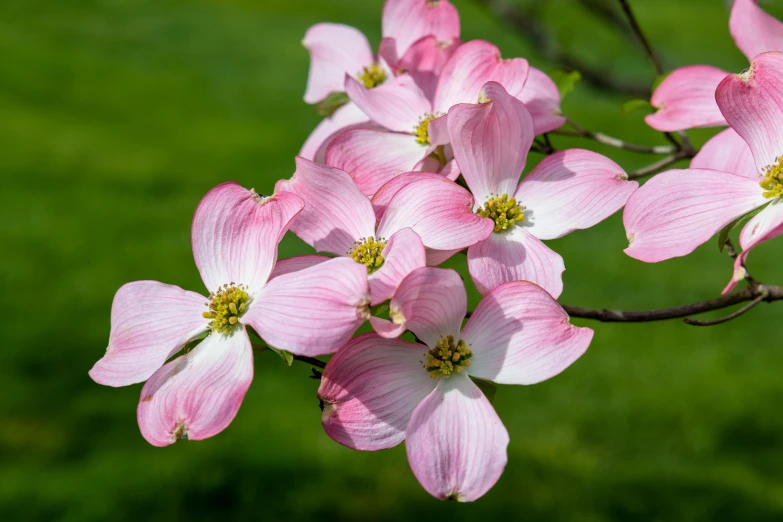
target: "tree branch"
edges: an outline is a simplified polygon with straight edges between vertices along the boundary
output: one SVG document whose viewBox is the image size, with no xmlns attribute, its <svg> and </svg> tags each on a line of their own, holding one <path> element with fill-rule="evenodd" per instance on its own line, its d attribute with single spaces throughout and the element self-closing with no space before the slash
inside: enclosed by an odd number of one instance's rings
<svg viewBox="0 0 783 522">
<path fill-rule="evenodd" d="M 573 130 L 554 130 L 552 134 L 567 136 L 588 138 L 600 143 L 617 148 L 634 152 L 663 155 L 669 155 L 679 153 L 679 143 L 672 145 L 646 146 L 629 143 L 622 140 L 599 132 L 595 132 L 587 130 L 577 123 L 569 118 L 566 118 L 567 123 L 571 126 Z"/>
<path fill-rule="evenodd" d="M 687 317 L 682 320 L 687 324 L 697 326 L 711 326 L 723 323 L 738 317 L 752 309 L 767 297 L 767 293 L 765 291 L 748 304 L 736 311 L 726 316 L 713 320 L 707 320 L 707 321 L 691 319 Z"/>
<path fill-rule="evenodd" d="M 661 76 L 664 71 L 660 61 L 640 27 L 635 17 L 627 0 L 618 0 L 629 24 L 651 62 L 655 71 L 657 76 Z"/>
<path fill-rule="evenodd" d="M 654 174 L 675 163 L 683 159 L 693 158 L 693 154 L 682 150 L 673 154 L 651 164 L 645 167 L 639 169 L 629 174 L 627 179 L 635 179 Z"/>
</svg>

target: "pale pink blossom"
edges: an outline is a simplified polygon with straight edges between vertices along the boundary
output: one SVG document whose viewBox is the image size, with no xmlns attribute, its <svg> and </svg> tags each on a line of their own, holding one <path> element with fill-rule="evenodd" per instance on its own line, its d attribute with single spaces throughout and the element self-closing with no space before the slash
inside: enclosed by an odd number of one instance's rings
<svg viewBox="0 0 783 522">
<path fill-rule="evenodd" d="M 140 281 L 127 284 L 117 292 L 112 306 L 110 339 L 106 354 L 92 368 L 89 375 L 99 384 L 122 386 L 145 381 L 138 408 L 138 421 L 142 434 L 152 445 L 165 446 L 184 438 L 198 440 L 213 436 L 227 427 L 235 416 L 253 377 L 253 353 L 245 326 L 250 325 L 269 345 L 301 355 L 329 354 L 347 341 L 366 317 L 369 294 L 365 269 L 346 259 L 329 260 L 310 268 L 270 278 L 275 266 L 278 244 L 292 220 L 305 206 L 301 198 L 289 192 L 263 197 L 232 182 L 214 187 L 201 201 L 193 218 L 192 239 L 195 262 L 210 296 L 206 298 L 199 294 L 154 281 Z M 167 362 L 184 347 L 207 332 L 207 336 L 193 348 Z"/>
<path fill-rule="evenodd" d="M 438 498 L 472 502 L 483 495 L 496 483 L 506 465 L 509 436 L 495 410 L 473 379 L 480 379 L 503 384 L 535 384 L 559 374 L 583 354 L 589 346 L 593 331 L 571 325 L 567 314 L 547 292 L 530 282 L 510 282 L 496 288 L 483 297 L 463 329 L 462 323 L 467 311 L 467 296 L 460 276 L 451 269 L 421 268 L 406 277 L 392 299 L 390 314 L 396 326 L 412 331 L 422 343 L 383 338 L 374 333 L 358 336 L 340 349 L 325 367 L 318 393 L 323 405 L 322 421 L 326 432 L 337 442 L 354 449 L 372 451 L 390 448 L 404 441 L 412 471 L 426 491 Z"/>
</svg>

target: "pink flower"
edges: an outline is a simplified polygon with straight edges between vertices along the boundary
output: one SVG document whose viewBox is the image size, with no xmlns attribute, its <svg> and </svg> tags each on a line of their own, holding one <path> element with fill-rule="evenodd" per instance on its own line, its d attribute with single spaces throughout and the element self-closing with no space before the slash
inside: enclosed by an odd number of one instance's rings
<svg viewBox="0 0 783 522">
<path fill-rule="evenodd" d="M 468 263 L 471 275 L 479 291 L 485 293 L 502 283 L 518 280 L 533 281 L 558 298 L 562 290 L 563 259 L 540 241 L 561 237 L 575 230 L 588 228 L 608 217 L 622 207 L 639 184 L 627 180 L 625 172 L 611 160 L 590 151 L 573 149 L 554 154 L 544 159 L 519 183 L 534 134 L 532 119 L 524 104 L 507 93 L 501 85 L 491 82 L 484 86 L 482 97 L 485 103 L 456 105 L 448 113 L 448 131 L 456 160 L 473 196 L 462 199 L 493 232 L 468 246 Z M 410 213 L 409 194 L 417 193 L 420 199 L 428 202 L 429 212 L 443 216 L 443 229 L 456 226 L 458 218 L 447 206 L 454 204 L 438 196 L 439 187 L 432 180 L 412 181 L 390 196 L 385 186 L 373 199 L 377 206 L 385 205 L 384 221 L 393 212 L 400 227 L 409 226 L 418 232 L 427 248 L 447 251 L 457 249 L 458 245 L 435 245 L 430 234 L 407 220 Z"/>
<path fill-rule="evenodd" d="M 736 260 L 734 274 L 724 293 L 728 293 L 744 275 L 743 265 L 750 250 L 759 244 L 783 233 L 783 85 L 783 53 L 772 52 L 756 55 L 749 69 L 738 75 L 728 75 L 717 88 L 716 99 L 721 111 L 732 128 L 722 132 L 709 141 L 687 170 L 666 172 L 653 177 L 629 199 L 624 216 L 626 231 L 630 244 L 625 253 L 646 262 L 655 262 L 688 254 L 733 221 L 756 209 L 764 208 L 748 222 L 739 236 L 743 252 Z"/>
<path fill-rule="evenodd" d="M 508 433 L 488 400 L 472 379 L 477 378 L 504 384 L 534 384 L 557 375 L 582 355 L 592 339 L 593 330 L 571 326 L 568 316 L 550 295 L 532 283 L 514 282 L 497 287 L 483 298 L 465 326 L 460 328 L 467 309 L 466 291 L 458 274 L 451 270 L 422 267 L 405 278 L 391 301 L 391 315 L 397 325 L 414 333 L 423 344 L 383 338 L 375 334 L 363 334 L 342 347 L 326 366 L 318 393 L 324 404 L 322 418 L 324 429 L 335 441 L 354 449 L 373 451 L 393 447 L 405 440 L 409 463 L 414 474 L 425 489 L 436 498 L 473 501 L 488 491 L 500 477 L 507 460 Z"/>
<path fill-rule="evenodd" d="M 165 446 L 184 438 L 198 440 L 213 436 L 227 427 L 236 414 L 253 377 L 253 354 L 244 325 L 249 325 L 270 345 L 299 354 L 314 355 L 332 352 L 348 340 L 364 319 L 369 296 L 364 267 L 343 259 L 329 260 L 315 267 L 269 279 L 275 265 L 277 246 L 292 220 L 305 205 L 295 194 L 284 193 L 265 198 L 234 183 L 226 183 L 213 188 L 200 203 L 193 219 L 192 236 L 194 258 L 210 297 L 153 281 L 138 281 L 123 286 L 114 297 L 109 345 L 106 354 L 90 371 L 90 376 L 101 385 L 122 386 L 145 381 L 138 409 L 138 421 L 142 434 L 152 445 Z M 203 333 L 210 333 L 196 347 L 167 363 L 166 361 Z"/>
<path fill-rule="evenodd" d="M 664 79 L 654 92 L 651 103 L 658 111 L 646 117 L 646 122 L 653 128 L 660 131 L 669 132 L 699 127 L 709 127 L 727 125 L 725 120 L 715 101 L 715 91 L 718 85 L 729 73 L 715 67 L 704 65 L 696 65 L 683 67 L 674 71 Z M 763 11 L 757 4 L 756 0 L 734 0 L 729 23 L 730 32 L 737 46 L 750 61 L 760 53 L 770 51 L 783 51 L 783 23 Z"/>
</svg>

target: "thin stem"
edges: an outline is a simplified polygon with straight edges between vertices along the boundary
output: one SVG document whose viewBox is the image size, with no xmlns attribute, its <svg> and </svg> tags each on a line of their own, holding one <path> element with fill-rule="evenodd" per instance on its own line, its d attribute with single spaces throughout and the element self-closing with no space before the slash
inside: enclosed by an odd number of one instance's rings
<svg viewBox="0 0 783 522">
<path fill-rule="evenodd" d="M 635 179 L 654 174 L 678 161 L 692 157 L 692 155 L 684 151 L 678 151 L 678 152 L 637 170 L 628 174 L 628 179 Z"/>
<path fill-rule="evenodd" d="M 767 293 L 762 293 L 752 301 L 738 310 L 721 318 L 713 320 L 696 320 L 685 317 L 683 320 L 686 324 L 697 326 L 711 326 L 727 322 L 744 314 L 753 308 L 761 302 L 767 297 Z"/>
<path fill-rule="evenodd" d="M 317 368 L 324 369 L 326 365 L 326 363 L 315 358 L 306 356 L 293 355 L 293 359 L 298 361 L 303 362 Z"/>
<path fill-rule="evenodd" d="M 654 52 L 649 42 L 640 27 L 635 17 L 627 0 L 618 0 L 632 30 L 643 47 L 654 68 L 657 75 L 660 76 L 664 73 L 660 60 Z"/>
<path fill-rule="evenodd" d="M 665 145 L 657 146 L 646 146 L 629 143 L 617 138 L 598 132 L 586 130 L 573 120 L 567 118 L 567 122 L 574 130 L 558 130 L 551 132 L 554 134 L 569 136 L 584 137 L 612 147 L 642 153 L 665 155 L 676 154 L 679 150 L 679 144 L 676 146 Z"/>
</svg>

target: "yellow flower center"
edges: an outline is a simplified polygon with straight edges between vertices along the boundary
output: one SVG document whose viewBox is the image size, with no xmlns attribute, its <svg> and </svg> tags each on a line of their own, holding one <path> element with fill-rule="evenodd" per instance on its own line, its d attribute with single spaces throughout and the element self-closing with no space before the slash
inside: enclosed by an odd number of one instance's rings
<svg viewBox="0 0 783 522">
<path fill-rule="evenodd" d="M 524 212 L 525 206 L 518 204 L 514 197 L 510 197 L 505 193 L 500 196 L 495 196 L 488 199 L 483 206 L 475 212 L 482 217 L 492 219 L 495 223 L 494 232 L 500 232 L 510 228 L 524 219 Z"/>
<path fill-rule="evenodd" d="M 375 63 L 368 67 L 364 67 L 358 75 L 358 79 L 367 89 L 371 89 L 380 85 L 386 81 L 387 77 L 387 72 Z"/>
<path fill-rule="evenodd" d="M 422 116 L 418 124 L 414 129 L 413 132 L 416 142 L 422 145 L 429 145 L 430 143 L 428 130 L 428 126 L 430 122 L 440 117 L 440 114 L 428 113 Z"/>
<path fill-rule="evenodd" d="M 363 264 L 368 267 L 368 272 L 372 273 L 381 267 L 385 260 L 382 254 L 386 244 L 385 240 L 381 238 L 377 239 L 371 236 L 367 238 L 363 238 L 355 243 L 355 246 L 349 254 L 352 259 L 358 263 Z"/>
<path fill-rule="evenodd" d="M 434 348 L 428 351 L 426 355 L 425 368 L 432 378 L 436 378 L 441 376 L 448 377 L 454 373 L 459 373 L 469 366 L 472 353 L 463 340 L 459 340 L 455 343 L 454 337 L 450 335 L 445 337 L 441 337 Z"/>
<path fill-rule="evenodd" d="M 764 168 L 762 172 L 763 177 L 759 185 L 766 191 L 762 194 L 767 198 L 778 198 L 783 196 L 783 156 L 776 159 L 778 160 L 776 164 Z"/>
<path fill-rule="evenodd" d="M 210 295 L 210 302 L 208 305 L 209 310 L 202 314 L 204 318 L 211 319 L 209 326 L 214 333 L 223 333 L 227 332 L 235 325 L 239 322 L 239 319 L 247 309 L 250 299 L 245 286 L 232 283 L 224 285 L 215 293 Z"/>
</svg>

